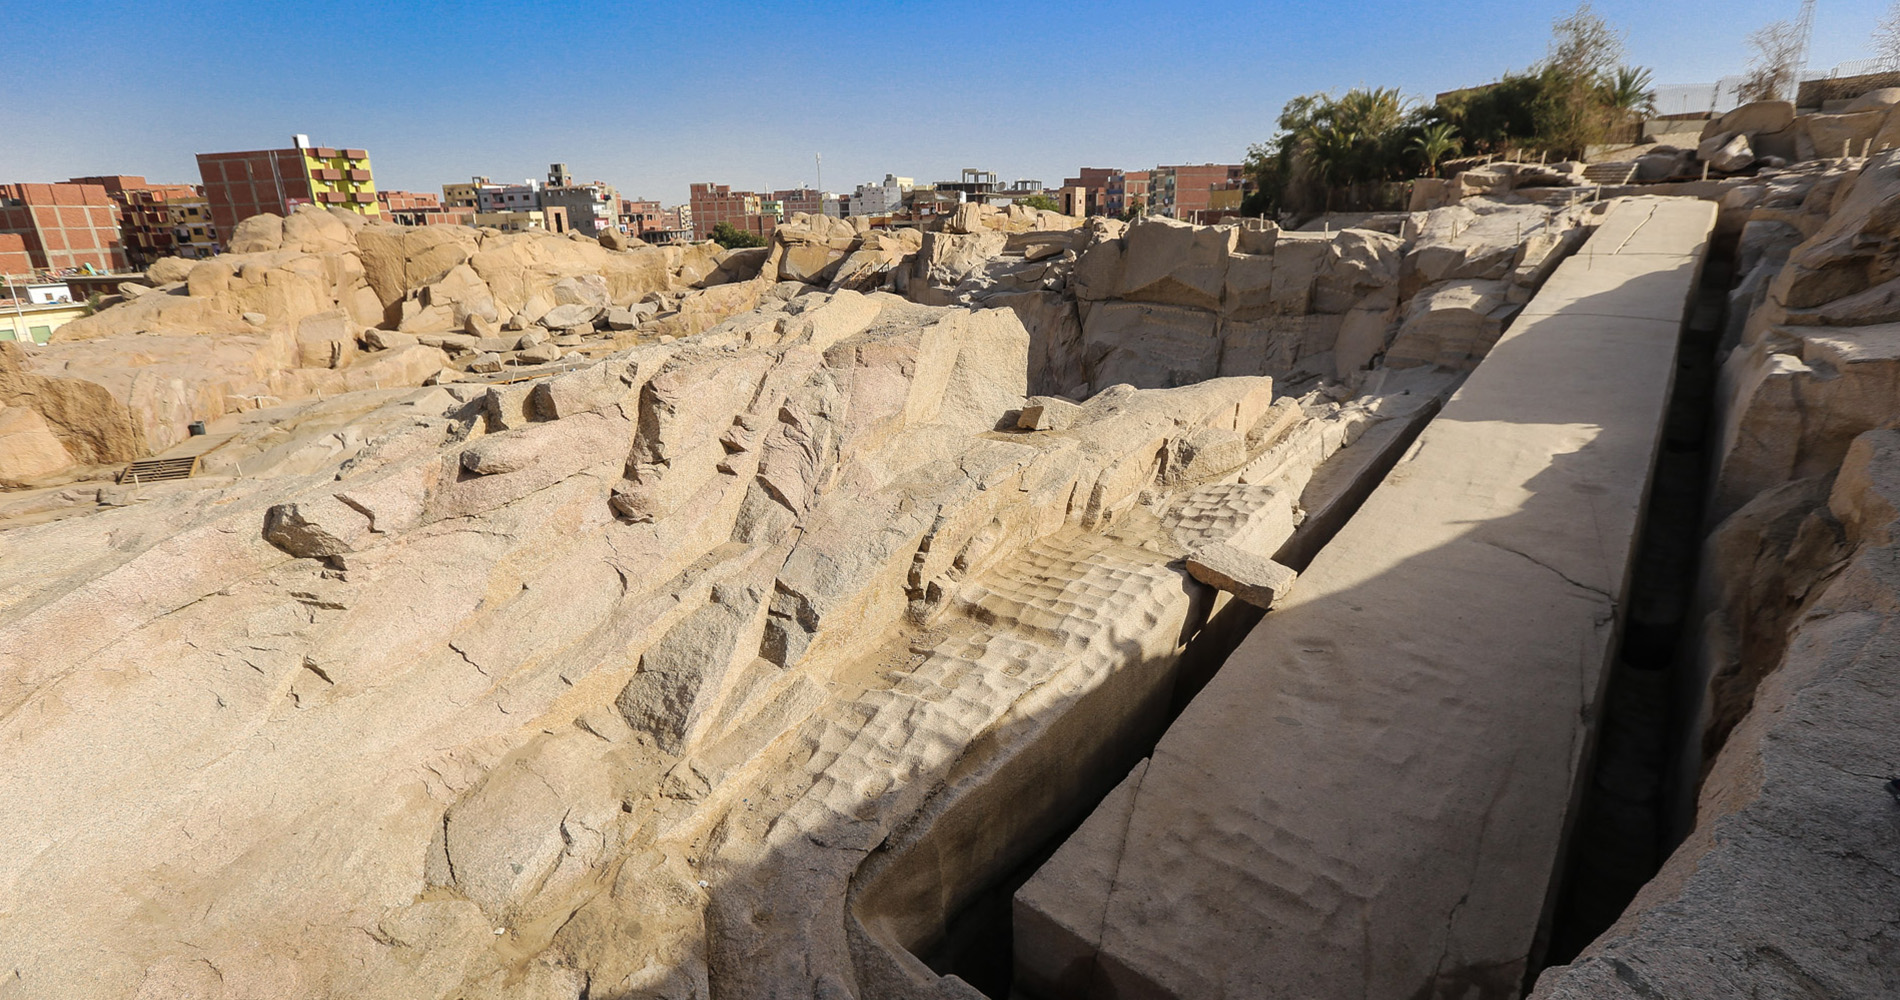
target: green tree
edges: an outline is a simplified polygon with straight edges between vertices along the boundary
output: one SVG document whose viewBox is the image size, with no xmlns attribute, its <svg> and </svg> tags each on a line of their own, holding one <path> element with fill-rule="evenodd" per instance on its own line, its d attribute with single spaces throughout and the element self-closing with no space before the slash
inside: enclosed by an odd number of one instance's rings
<svg viewBox="0 0 1900 1000">
<path fill-rule="evenodd" d="M 1565 156 L 1582 156 L 1590 145 L 1601 142 L 1613 120 L 1601 97 L 1625 59 L 1621 36 L 1585 0 L 1569 15 L 1554 22 L 1550 53 L 1539 68 L 1541 92 L 1533 106 L 1539 138 L 1556 153 Z"/>
<path fill-rule="evenodd" d="M 1376 199 L 1379 186 L 1404 174 L 1406 101 L 1396 88 L 1358 89 L 1336 98 L 1329 94 L 1306 94 L 1287 102 L 1278 120 L 1280 131 L 1271 142 L 1250 146 L 1245 168 L 1255 183 L 1255 192 L 1242 202 L 1242 213 L 1250 215 L 1271 214 L 1287 208 L 1303 210 L 1320 207 L 1330 210 L 1339 201 L 1363 205 Z"/>
<path fill-rule="evenodd" d="M 768 241 L 762 236 L 749 232 L 736 229 L 726 222 L 716 224 L 711 234 L 712 241 L 727 249 L 765 246 Z"/>
<path fill-rule="evenodd" d="M 1459 152 L 1462 147 L 1462 141 L 1455 136 L 1456 128 L 1449 121 L 1441 121 L 1424 126 L 1412 140 L 1412 147 L 1422 161 L 1422 175 L 1436 175 L 1438 163 L 1449 155 Z"/>
<path fill-rule="evenodd" d="M 1450 122 L 1464 142 L 1464 153 L 1496 153 L 1534 139 L 1538 132 L 1535 110 L 1542 98 L 1546 81 L 1539 73 L 1507 74 L 1499 80 L 1486 86 L 1469 88 L 1449 94 L 1426 114 L 1433 121 Z"/>
<path fill-rule="evenodd" d="M 1605 106 L 1626 118 L 1643 118 L 1655 113 L 1655 93 L 1651 85 L 1651 72 L 1645 69 L 1620 65 L 1615 71 L 1613 76 L 1601 87 L 1600 100 Z"/>
<path fill-rule="evenodd" d="M 1055 212 L 1061 212 L 1061 206 L 1054 198 L 1041 194 L 1037 194 L 1018 199 L 1016 203 L 1029 208 Z"/>
</svg>

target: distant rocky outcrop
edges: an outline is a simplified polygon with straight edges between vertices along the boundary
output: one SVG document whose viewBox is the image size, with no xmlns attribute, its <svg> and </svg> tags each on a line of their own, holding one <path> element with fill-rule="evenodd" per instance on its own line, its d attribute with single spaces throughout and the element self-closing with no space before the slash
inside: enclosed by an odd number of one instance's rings
<svg viewBox="0 0 1900 1000">
<path fill-rule="evenodd" d="M 508 234 L 459 226 L 401 227 L 307 206 L 285 216 L 247 218 L 233 233 L 230 252 L 202 261 L 162 258 L 146 272 L 146 291 L 60 327 L 51 344 L 14 358 L 0 388 L 0 486 L 60 481 L 93 467 L 154 455 L 186 438 L 188 424 L 279 403 L 366 388 L 408 386 L 461 375 L 478 357 L 491 353 L 502 366 L 549 364 L 572 351 L 584 358 L 612 350 L 632 326 L 615 326 L 607 311 L 643 308 L 650 319 L 701 287 L 733 278 L 718 265 L 728 254 L 711 244 L 659 248 L 629 242 L 623 250 L 537 233 Z M 700 303 L 693 318 L 668 327 L 676 334 L 703 328 L 752 303 L 741 296 Z"/>
</svg>

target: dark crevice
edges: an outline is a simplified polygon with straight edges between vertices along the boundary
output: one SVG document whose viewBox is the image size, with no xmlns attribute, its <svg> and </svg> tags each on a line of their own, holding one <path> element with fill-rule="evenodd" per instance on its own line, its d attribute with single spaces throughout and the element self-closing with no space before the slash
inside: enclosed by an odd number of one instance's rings
<svg viewBox="0 0 1900 1000">
<path fill-rule="evenodd" d="M 1087 799 L 1072 819 L 1040 844 L 1006 876 L 971 900 L 948 924 L 938 944 L 920 957 L 938 975 L 955 975 L 993 1000 L 1024 999 L 1013 983 L 1014 968 L 1012 902 L 1015 894 L 1079 828 L 1123 777 L 1150 754 L 1166 730 L 1225 663 L 1266 612 L 1239 599 L 1229 599 L 1211 615 L 1184 646 L 1177 663 L 1165 722 L 1139 746 L 1124 748 L 1125 759 L 1115 771 L 1116 778 Z M 1419 419 L 1402 434 L 1383 445 L 1383 457 L 1365 469 L 1322 517 L 1309 517 L 1274 556 L 1275 561 L 1302 572 L 1321 549 L 1342 528 L 1430 422 Z M 1351 460 L 1344 448 L 1333 459 Z"/>
<path fill-rule="evenodd" d="M 1734 261 L 1734 236 L 1712 244 L 1697 298 L 1679 348 L 1676 374 L 1630 582 L 1628 612 L 1600 712 L 1601 721 L 1576 820 L 1562 858 L 1555 904 L 1524 984 L 1525 994 L 1545 967 L 1567 964 L 1619 918 L 1641 887 L 1654 877 L 1683 834 L 1669 822 L 1677 787 L 1696 776 L 1674 773 L 1689 726 L 1681 696 L 1692 605 L 1715 430 L 1712 426 L 1718 369 L 1716 354 Z"/>
</svg>

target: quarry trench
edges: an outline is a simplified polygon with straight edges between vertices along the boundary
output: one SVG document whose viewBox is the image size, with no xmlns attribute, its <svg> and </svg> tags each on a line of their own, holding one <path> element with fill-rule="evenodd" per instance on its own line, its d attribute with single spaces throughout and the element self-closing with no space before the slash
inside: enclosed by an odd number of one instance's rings
<svg viewBox="0 0 1900 1000">
<path fill-rule="evenodd" d="M 1695 797 L 1698 774 L 1683 772 L 1688 750 L 1699 738 L 1685 705 L 1693 669 L 1688 652 L 1700 541 L 1713 526 L 1703 522 L 1712 467 L 1719 343 L 1734 274 L 1736 232 L 1715 235 L 1679 349 L 1676 379 L 1666 416 L 1664 442 L 1656 462 L 1630 589 L 1630 608 L 1598 724 L 1598 742 L 1572 837 L 1565 851 L 1553 917 L 1543 937 L 1543 958 L 1530 970 L 1522 990 L 1527 996 L 1542 969 L 1567 963 L 1613 924 L 1688 832 L 1681 824 L 1677 802 Z"/>
<path fill-rule="evenodd" d="M 1145 224 L 1130 231 L 935 232 L 897 274 L 916 296 L 754 278 L 692 291 L 742 310 L 676 343 L 646 342 L 533 386 L 472 382 L 366 400 L 346 421 L 319 402 L 240 429 L 244 477 L 184 484 L 219 499 L 201 518 L 181 485 L 151 492 L 139 522 L 248 540 L 178 587 L 184 612 L 151 611 L 154 630 L 194 630 L 166 678 L 206 676 L 221 698 L 169 710 L 181 735 L 224 726 L 228 666 L 185 650 L 240 647 L 238 604 L 276 599 L 251 577 L 298 587 L 288 709 L 242 672 L 278 743 L 308 737 L 310 798 L 430 767 L 426 798 L 362 805 L 343 827 L 391 829 L 379 855 L 398 879 L 427 839 L 421 902 L 389 911 L 376 948 L 468 946 L 466 982 L 490 974 L 489 938 L 504 936 L 511 976 L 532 960 L 554 996 L 626 996 L 661 970 L 688 996 L 778 996 L 803 975 L 817 995 L 995 997 L 1321 995 L 1364 974 L 1367 996 L 1529 995 L 1547 969 L 1590 962 L 1635 894 L 1691 848 L 1683 810 L 1697 798 L 1705 505 L 1720 443 L 1717 356 L 1743 307 L 1750 213 L 1704 198 L 1623 199 L 1598 211 L 1552 212 L 1534 241 L 1509 211 L 1442 210 L 1323 234 Z M 1107 871 L 1094 938 L 1046 933 L 1085 926 L 1044 887 L 1075 871 Z M 346 726 L 397 734 L 386 774 L 322 738 Z M 401 635 L 447 650 L 421 667 L 356 639 Z M 1209 556 L 1225 546 L 1281 572 L 1210 579 Z M 439 717 L 475 755 L 443 766 L 434 734 L 401 728 Z M 276 768 L 276 742 L 231 758 L 227 770 Z M 454 696 L 437 714 L 384 712 L 398 698 Z M 325 906 L 383 897 L 335 876 Z M 479 927 L 416 931 L 427 909 Z M 48 635 L 87 607 L 67 599 L 48 611 Z M 303 456 L 337 422 L 362 431 Z M 152 959 L 129 950 L 112 975 L 136 975 Z M 268 816 L 270 803 L 235 795 L 226 806 Z M 73 545 L 79 522 L 33 529 Z M 374 962 L 355 976 L 405 990 Z M 958 278 L 959 254 L 990 260 Z M 427 594 L 425 615 L 393 612 Z"/>
<path fill-rule="evenodd" d="M 1084 780 L 1066 787 L 1054 801 L 1032 795 L 1009 795 L 998 802 L 979 792 L 980 803 L 956 802 L 950 808 L 983 820 L 1030 830 L 1011 848 L 1017 859 L 1001 876 L 981 886 L 946 889 L 968 899 L 926 945 L 911 952 L 935 974 L 960 978 L 985 996 L 1001 1000 L 1012 996 L 1012 897 L 1161 738 L 1165 731 L 1267 612 L 1212 588 L 1200 588 L 1198 613 L 1190 617 L 1192 635 L 1168 664 L 1126 663 L 1120 670 L 1135 673 L 1159 669 L 1167 679 L 1148 688 L 1138 713 L 1143 721 L 1120 739 L 1100 741 L 1089 754 Z M 1318 468 L 1300 498 L 1307 517 L 1274 555 L 1275 561 L 1301 571 L 1355 512 L 1425 428 L 1442 397 L 1415 419 L 1390 421 L 1334 455 Z M 861 876 L 871 882 L 925 877 L 930 852 L 913 842 L 900 852 L 874 855 Z M 1037 742 L 1067 751 L 1083 740 L 1060 718 L 1048 722 Z M 1071 718 L 1086 718 L 1093 714 L 1080 703 L 1071 706 Z M 1016 778 L 1017 790 L 1052 776 Z"/>
<path fill-rule="evenodd" d="M 1629 606 L 1593 725 L 1585 724 L 1584 764 L 1571 826 L 1559 850 L 1530 962 L 1516 988 L 1527 995 L 1543 968 L 1568 961 L 1614 921 L 1683 835 L 1668 826 L 1671 797 L 1685 777 L 1667 772 L 1690 728 L 1676 707 L 1681 640 L 1695 576 L 1695 559 L 1709 459 L 1708 433 L 1714 394 L 1715 349 L 1732 272 L 1733 233 L 1713 242 L 1682 328 L 1663 434 L 1644 503 L 1626 599 Z M 1267 613 L 1221 594 L 1180 651 L 1168 682 L 1149 687 L 1147 698 L 1166 703 L 1164 712 L 1116 740 L 1103 740 L 1090 751 L 1089 779 L 1068 786 L 1066 795 L 977 794 L 975 812 L 1019 831 L 1014 864 L 981 886 L 943 887 L 964 900 L 942 927 L 907 947 L 906 956 L 945 978 L 943 995 L 970 995 L 947 984 L 959 979 L 986 997 L 1061 1000 L 1068 995 L 1026 990 L 1016 976 L 1012 899 L 1136 765 L 1146 760 L 1167 730 Z M 1302 495 L 1302 506 L 1317 513 L 1276 554 L 1277 561 L 1302 571 L 1356 512 L 1428 425 L 1429 418 L 1406 423 L 1393 434 L 1332 455 Z M 887 881 L 928 881 L 933 860 L 928 831 L 907 841 L 901 830 L 866 863 L 852 889 L 855 931 L 877 922 L 857 908 Z M 1063 720 L 1048 724 L 1041 739 L 1063 741 Z M 1005 784 L 1020 792 L 1037 779 L 1019 774 Z M 869 948 L 854 947 L 862 963 Z"/>
</svg>

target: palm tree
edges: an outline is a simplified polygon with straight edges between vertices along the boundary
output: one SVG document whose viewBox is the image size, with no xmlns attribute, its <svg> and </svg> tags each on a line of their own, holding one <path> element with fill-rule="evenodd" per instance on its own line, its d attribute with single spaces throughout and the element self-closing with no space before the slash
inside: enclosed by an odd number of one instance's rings
<svg viewBox="0 0 1900 1000">
<path fill-rule="evenodd" d="M 1620 114 L 1624 119 L 1646 117 L 1655 112 L 1655 94 L 1651 84 L 1650 70 L 1633 67 L 1623 66 L 1617 68 L 1613 76 L 1605 80 L 1601 88 L 1601 100 L 1606 107 Z"/>
<path fill-rule="evenodd" d="M 1325 192 L 1325 210 L 1330 212 L 1335 191 L 1351 183 L 1355 164 L 1355 148 L 1359 139 L 1358 134 L 1348 129 L 1330 128 L 1316 131 L 1311 137 L 1310 148 L 1315 173 Z"/>
<path fill-rule="evenodd" d="M 1360 136 L 1373 137 L 1384 135 L 1399 127 L 1404 116 L 1405 100 L 1398 88 L 1377 88 L 1370 90 L 1356 88 L 1347 92 L 1334 106 L 1331 125 L 1334 130 L 1355 133 Z"/>
<path fill-rule="evenodd" d="M 1412 148 L 1418 152 L 1424 162 L 1424 175 L 1436 175 L 1438 163 L 1446 156 L 1459 152 L 1463 142 L 1454 135 L 1454 126 L 1449 122 L 1439 122 L 1425 127 L 1413 141 Z"/>
</svg>

